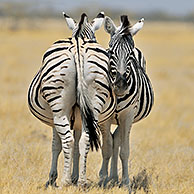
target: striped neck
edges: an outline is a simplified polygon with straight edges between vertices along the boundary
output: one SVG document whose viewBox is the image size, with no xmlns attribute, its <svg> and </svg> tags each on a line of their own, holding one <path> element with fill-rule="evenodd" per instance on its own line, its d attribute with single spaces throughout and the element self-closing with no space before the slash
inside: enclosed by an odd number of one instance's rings
<svg viewBox="0 0 194 194">
<path fill-rule="evenodd" d="M 79 37 L 83 39 L 88 39 L 96 41 L 94 40 L 96 40 L 95 35 L 91 28 L 92 28 L 90 24 L 88 23 L 86 24 L 82 24 L 82 26 L 80 26 L 78 25 L 73 31 L 72 37 L 76 37 L 75 36 Z"/>
</svg>

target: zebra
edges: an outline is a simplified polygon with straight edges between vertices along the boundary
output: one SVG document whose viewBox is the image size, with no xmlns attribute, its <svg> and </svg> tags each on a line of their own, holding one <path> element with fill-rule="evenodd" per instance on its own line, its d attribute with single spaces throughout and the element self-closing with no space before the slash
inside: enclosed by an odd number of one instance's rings
<svg viewBox="0 0 194 194">
<path fill-rule="evenodd" d="M 137 48 L 136 48 L 134 43 L 133 36 L 143 27 L 143 23 L 144 19 L 142 19 L 134 25 L 132 26 L 129 21 L 127 15 L 121 15 L 121 24 L 118 28 L 113 22 L 110 17 L 105 16 L 105 22 L 104 26 L 106 32 L 110 34 L 111 38 L 109 44 L 109 62 L 110 66 L 109 69 L 111 81 L 114 88 L 114 91 L 117 97 L 117 105 L 112 121 L 113 124 L 117 124 L 117 127 L 113 134 L 113 153 L 111 163 L 111 169 L 109 178 L 107 178 L 108 174 L 107 167 L 108 169 L 107 159 L 109 157 L 103 156 L 103 163 L 100 172 L 101 178 L 100 185 L 104 184 L 104 187 L 110 180 L 113 184 L 118 183 L 118 174 L 117 165 L 119 149 L 120 146 L 120 157 L 122 165 L 122 180 L 120 186 L 125 186 L 129 187 L 128 162 L 129 154 L 129 137 L 131 128 L 133 123 L 137 122 L 148 116 L 152 108 L 154 101 L 154 94 L 151 82 L 146 72 L 146 62 L 142 52 Z M 106 167 L 103 166 L 105 160 L 106 162 Z"/>
<path fill-rule="evenodd" d="M 83 12 L 79 23 L 77 23 L 65 13 L 64 14 L 68 27 L 74 32 L 71 38 L 56 41 L 43 55 L 42 66 L 32 81 L 28 91 L 28 102 L 29 108 L 33 115 L 46 124 L 52 127 L 53 131 L 52 148 L 52 161 L 49 175 L 49 179 L 46 184 L 46 187 L 50 186 L 56 186 L 56 180 L 58 176 L 57 168 L 58 157 L 62 149 L 64 153 L 64 169 L 62 183 L 67 185 L 72 183 L 71 168 L 73 149 L 79 149 L 79 152 L 74 151 L 74 155 L 76 159 L 80 159 L 80 164 L 78 184 L 82 185 L 86 185 L 86 160 L 89 149 L 95 147 L 97 151 L 100 145 L 98 124 L 102 123 L 111 117 L 116 107 L 116 98 L 110 84 L 110 79 L 108 75 L 108 56 L 106 50 L 101 47 L 96 41 L 94 32 L 100 28 L 104 20 L 104 13 L 102 12 L 97 15 L 97 17 L 89 24 L 87 15 Z M 77 173 L 78 167 L 73 168 L 73 174 Z M 74 129 L 74 134 L 71 130 Z"/>
</svg>

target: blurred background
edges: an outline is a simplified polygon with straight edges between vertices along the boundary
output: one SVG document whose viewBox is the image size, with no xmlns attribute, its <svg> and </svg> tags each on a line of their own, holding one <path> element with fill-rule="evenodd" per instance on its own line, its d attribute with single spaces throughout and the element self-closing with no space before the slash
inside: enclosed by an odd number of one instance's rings
<svg viewBox="0 0 194 194">
<path fill-rule="evenodd" d="M 134 37 L 135 44 L 144 54 L 147 64 L 147 72 L 152 82 L 155 94 L 155 103 L 150 115 L 145 119 L 133 125 L 131 133 L 130 143 L 131 151 L 129 162 L 130 179 L 143 181 L 137 183 L 140 189 L 137 193 L 144 193 L 143 187 L 149 188 L 150 192 L 159 194 L 194 193 L 194 118 L 194 105 L 193 101 L 194 91 L 194 1 L 190 0 L 183 1 L 173 0 L 158 1 L 154 0 L 113 0 L 109 1 L 101 0 L 15 0 L 0 0 L 0 175 L 0 193 L 24 194 L 29 193 L 56 193 L 55 189 L 44 191 L 44 185 L 48 179 L 51 160 L 51 148 L 52 130 L 32 116 L 28 109 L 27 98 L 27 93 L 31 80 L 40 68 L 43 54 L 56 40 L 63 39 L 71 36 L 71 32 L 67 27 L 62 15 L 62 10 L 78 21 L 82 12 L 86 12 L 91 20 L 102 10 L 118 24 L 120 15 L 127 14 L 132 24 L 144 16 L 145 20 L 144 28 Z M 97 184 L 99 179 L 98 173 L 101 163 L 101 152 L 90 152 L 88 156 L 87 175 L 89 182 L 94 186 L 89 190 L 89 194 L 100 193 L 106 194 L 119 193 L 129 193 L 124 189 L 115 188 L 104 190 L 98 188 Z M 96 32 L 97 41 L 107 49 L 110 37 L 102 28 Z M 72 186 L 56 192 L 58 193 L 86 193 Z M 63 166 L 63 154 L 61 154 L 59 165 L 59 178 L 57 182 L 60 186 Z M 119 176 L 121 179 L 122 167 L 119 163 Z"/>
<path fill-rule="evenodd" d="M 118 18 L 121 12 L 129 14 L 131 18 L 137 18 L 143 15 L 150 20 L 167 20 L 192 21 L 194 18 L 194 0 L 181 1 L 171 0 L 170 1 L 166 0 L 161 1 L 149 0 L 144 1 L 138 0 L 135 1 L 125 0 L 116 1 L 118 0 L 112 0 L 111 2 L 102 0 L 78 0 L 74 1 L 60 0 L 24 0 L 1 0 L 0 5 L 0 16 L 3 17 L 27 18 L 40 17 L 44 17 L 49 18 L 58 17 L 61 12 L 63 11 L 71 13 L 75 17 L 79 17 L 81 11 L 85 11 L 89 15 L 94 17 L 96 13 L 102 10 L 105 10 L 107 14 L 114 18 Z"/>
</svg>

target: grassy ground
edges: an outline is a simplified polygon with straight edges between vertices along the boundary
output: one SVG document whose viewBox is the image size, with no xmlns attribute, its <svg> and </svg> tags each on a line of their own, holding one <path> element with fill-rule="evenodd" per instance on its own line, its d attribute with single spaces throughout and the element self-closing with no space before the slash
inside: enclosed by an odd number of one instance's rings
<svg viewBox="0 0 194 194">
<path fill-rule="evenodd" d="M 143 51 L 147 61 L 147 70 L 152 81 L 155 93 L 155 104 L 150 116 L 146 119 L 134 125 L 131 135 L 131 152 L 129 164 L 130 170 L 130 178 L 137 180 L 139 175 L 146 179 L 149 186 L 150 193 L 166 194 L 182 193 L 194 194 L 194 128 L 193 121 L 194 107 L 193 98 L 194 92 L 193 88 L 194 76 L 194 27 L 188 24 L 180 23 L 161 23 L 157 24 L 151 23 L 146 23 L 144 28 L 135 38 L 136 45 Z M 51 160 L 51 138 L 52 132 L 50 128 L 42 124 L 35 118 L 30 113 L 27 106 L 27 90 L 30 82 L 40 66 L 40 63 L 43 52 L 56 40 L 66 37 L 71 34 L 67 29 L 65 22 L 45 21 L 41 21 L 35 25 L 42 26 L 38 29 L 29 27 L 29 25 L 23 27 L 7 29 L 7 27 L 1 20 L 0 43 L 0 193 L 18 193 L 22 194 L 31 193 L 86 193 L 73 186 L 60 190 L 44 189 L 44 185 L 48 178 Z M 101 158 L 100 152 L 90 152 L 88 157 L 87 174 L 89 181 L 93 185 L 88 189 L 88 193 L 103 193 L 107 194 L 118 193 L 128 193 L 125 189 L 114 188 L 104 190 L 97 187 L 98 177 L 98 172 L 100 168 Z M 97 34 L 98 41 L 107 48 L 108 36 L 102 28 Z M 63 155 L 61 154 L 59 165 L 59 177 L 58 181 L 59 185 L 63 166 Z M 144 193 L 142 189 L 136 193 Z M 119 174 L 121 174 L 121 168 L 119 168 Z"/>
</svg>

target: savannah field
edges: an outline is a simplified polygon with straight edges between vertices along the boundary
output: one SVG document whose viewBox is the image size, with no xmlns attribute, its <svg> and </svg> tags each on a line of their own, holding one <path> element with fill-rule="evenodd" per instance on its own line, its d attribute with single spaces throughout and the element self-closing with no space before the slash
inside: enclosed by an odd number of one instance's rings
<svg viewBox="0 0 194 194">
<path fill-rule="evenodd" d="M 155 94 L 155 104 L 149 117 L 134 125 L 131 134 L 131 151 L 129 163 L 130 175 L 130 180 L 136 180 L 138 186 L 143 187 L 136 191 L 137 194 L 144 193 L 143 186 L 149 188 L 149 193 L 158 194 L 190 194 L 194 193 L 194 93 L 194 23 L 150 23 L 145 21 L 144 28 L 134 37 L 136 46 L 143 51 L 147 61 L 147 71 L 152 81 Z M 44 185 L 48 179 L 51 161 L 51 144 L 52 130 L 48 127 L 39 121 L 29 112 L 27 104 L 27 92 L 30 82 L 40 67 L 42 56 L 45 50 L 56 40 L 71 36 L 71 32 L 67 28 L 65 21 L 61 20 L 20 21 L 16 24 L 11 20 L 1 21 L 0 22 L 0 193 L 4 194 L 8 193 L 12 194 L 67 193 L 111 194 L 124 193 L 128 193 L 126 189 L 117 187 L 106 189 L 97 188 L 98 174 L 101 164 L 101 152 L 89 152 L 87 166 L 87 175 L 88 181 L 91 185 L 88 189 L 84 191 L 74 186 L 65 187 L 60 189 L 50 189 L 45 190 Z M 102 27 L 97 34 L 98 41 L 106 48 L 109 37 Z M 59 161 L 59 177 L 57 181 L 58 185 L 61 186 L 61 177 L 63 169 L 63 154 L 61 154 Z M 121 178 L 121 165 L 119 165 L 119 173 Z"/>
</svg>

